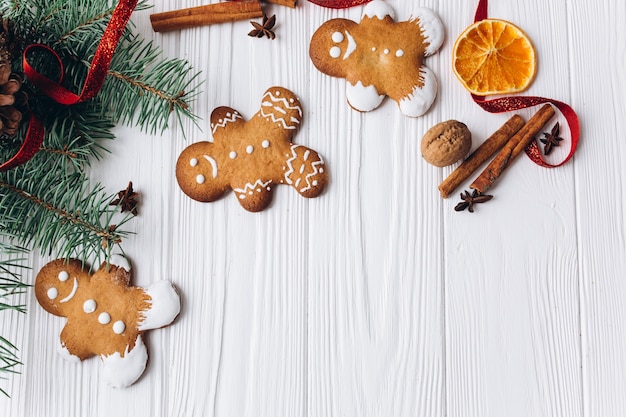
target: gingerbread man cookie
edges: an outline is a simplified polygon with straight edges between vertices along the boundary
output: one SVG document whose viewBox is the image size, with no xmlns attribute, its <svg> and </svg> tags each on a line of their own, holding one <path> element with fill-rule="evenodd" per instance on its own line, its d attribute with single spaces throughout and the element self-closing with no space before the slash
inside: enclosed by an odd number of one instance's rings
<svg viewBox="0 0 626 417">
<path fill-rule="evenodd" d="M 301 122 L 303 114 L 299 100 L 291 91 L 280 87 L 272 87 L 266 91 L 262 99 L 261 108 L 250 121 L 245 121 L 239 112 L 229 107 L 219 107 L 211 113 L 211 127 L 215 142 L 198 142 L 187 147 L 179 156 L 176 167 L 176 177 L 183 192 L 193 199 L 202 202 L 211 202 L 220 198 L 227 190 L 232 189 L 245 209 L 254 212 L 264 210 L 270 203 L 274 186 L 280 184 L 292 185 L 303 197 L 316 197 L 322 192 L 328 180 L 324 162 L 317 152 L 301 145 L 292 144 L 291 140 Z"/>
<path fill-rule="evenodd" d="M 435 53 L 442 45 L 444 37 L 444 28 L 439 18 L 432 10 L 419 7 L 410 20 L 402 22 L 394 22 L 394 11 L 383 1 L 375 0 L 364 7 L 362 18 L 360 23 L 345 19 L 333 19 L 323 24 L 314 34 L 311 40 L 309 54 L 314 66 L 323 73 L 334 77 L 345 78 L 347 82 L 346 96 L 350 106 L 359 111 L 370 111 L 378 107 L 387 95 L 397 102 L 403 114 L 414 118 L 423 114 L 431 107 L 437 93 L 437 79 L 433 72 L 423 64 L 424 58 Z"/>
<path fill-rule="evenodd" d="M 35 295 L 40 305 L 48 312 L 57 316 L 66 317 L 67 321 L 60 335 L 61 350 L 69 359 L 83 360 L 96 355 L 102 359 L 104 380 L 114 387 L 126 387 L 135 382 L 145 370 L 148 356 L 141 334 L 148 330 L 164 327 L 172 322 L 180 313 L 180 299 L 178 293 L 169 281 L 159 281 L 146 288 L 130 286 L 130 266 L 126 259 L 120 256 L 113 256 L 109 265 L 105 263 L 93 275 L 81 261 L 74 259 L 67 261 L 59 259 L 46 264 L 37 275 L 35 285 Z"/>
</svg>

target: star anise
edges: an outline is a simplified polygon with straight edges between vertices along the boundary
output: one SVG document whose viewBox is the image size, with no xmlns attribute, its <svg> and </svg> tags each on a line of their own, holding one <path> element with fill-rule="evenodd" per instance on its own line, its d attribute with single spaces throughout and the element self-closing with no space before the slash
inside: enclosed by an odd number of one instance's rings
<svg viewBox="0 0 626 417">
<path fill-rule="evenodd" d="M 139 194 L 136 192 L 134 192 L 132 182 L 129 182 L 128 187 L 124 190 L 118 191 L 118 196 L 115 200 L 111 201 L 110 205 L 116 205 L 120 206 L 122 212 L 131 212 L 135 217 L 138 213 L 137 208 L 138 204 L 138 200 Z"/>
<path fill-rule="evenodd" d="M 561 141 L 563 141 L 563 138 L 559 137 L 560 127 L 558 121 L 552 129 L 550 133 L 544 132 L 543 134 L 545 138 L 540 140 L 544 145 L 544 155 L 548 155 L 552 152 L 553 148 L 559 146 Z"/>
<path fill-rule="evenodd" d="M 474 211 L 474 205 L 477 204 L 486 202 L 492 199 L 494 197 L 491 195 L 484 195 L 480 193 L 476 190 L 474 190 L 470 195 L 469 191 L 465 191 L 459 195 L 463 201 L 459 203 L 455 206 L 455 211 L 462 211 L 468 209 L 472 214 Z"/>
<path fill-rule="evenodd" d="M 254 28 L 248 35 L 254 37 L 261 38 L 265 36 L 270 39 L 275 39 L 275 34 L 272 30 L 276 22 L 276 16 L 274 15 L 268 18 L 264 12 L 262 24 L 252 21 L 250 22 Z"/>
</svg>

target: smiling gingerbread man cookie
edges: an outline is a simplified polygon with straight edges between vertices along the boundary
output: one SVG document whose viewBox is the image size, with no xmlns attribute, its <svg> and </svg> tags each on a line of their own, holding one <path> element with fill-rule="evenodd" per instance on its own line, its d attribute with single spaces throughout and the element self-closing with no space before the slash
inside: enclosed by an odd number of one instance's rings
<svg viewBox="0 0 626 417">
<path fill-rule="evenodd" d="M 265 209 L 270 203 L 274 186 L 284 184 L 292 186 L 304 197 L 316 197 L 322 192 L 328 180 L 325 164 L 320 155 L 312 149 L 290 142 L 302 120 L 303 114 L 300 102 L 292 92 L 280 87 L 272 87 L 266 91 L 262 99 L 261 108 L 250 121 L 245 121 L 239 112 L 229 107 L 218 107 L 211 114 L 211 126 L 214 142 L 200 142 L 190 145 L 179 156 L 176 167 L 176 178 L 183 192 L 193 199 L 202 202 L 211 202 L 221 198 L 230 188 L 234 191 L 241 205 L 247 210 L 255 212 Z"/>
<path fill-rule="evenodd" d="M 386 95 L 397 102 L 403 114 L 414 118 L 423 114 L 431 107 L 437 93 L 437 79 L 433 72 L 423 63 L 425 57 L 433 54 L 441 47 L 444 37 L 444 29 L 440 20 L 432 10 L 419 7 L 409 21 L 394 22 L 394 12 L 384 1 L 375 0 L 364 7 L 362 18 L 360 23 L 345 19 L 333 19 L 323 24 L 314 34 L 311 40 L 309 54 L 314 66 L 323 73 L 334 77 L 345 78 L 347 82 L 346 96 L 350 106 L 359 111 L 370 111 L 378 107 Z"/>
<path fill-rule="evenodd" d="M 180 313 L 180 301 L 178 293 L 169 281 L 159 281 L 146 288 L 130 286 L 130 267 L 126 259 L 120 256 L 113 256 L 110 265 L 104 264 L 92 275 L 80 260 L 73 259 L 66 261 L 60 258 L 45 265 L 37 275 L 35 285 L 35 295 L 40 305 L 48 312 L 57 316 L 66 317 L 67 321 L 60 335 L 61 350 L 69 359 L 82 360 L 98 355 L 103 361 L 103 376 L 107 383 L 115 387 L 125 387 L 131 385 L 142 375 L 149 357 L 141 336 L 145 331 L 163 327 L 171 323 Z"/>
</svg>

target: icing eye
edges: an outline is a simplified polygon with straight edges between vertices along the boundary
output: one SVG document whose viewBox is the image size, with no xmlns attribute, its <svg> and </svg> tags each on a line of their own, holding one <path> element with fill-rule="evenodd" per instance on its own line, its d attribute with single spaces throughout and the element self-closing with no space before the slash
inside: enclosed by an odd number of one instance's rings
<svg viewBox="0 0 626 417">
<path fill-rule="evenodd" d="M 341 55 L 341 50 L 339 47 L 335 46 L 330 49 L 330 56 L 333 58 L 339 58 Z"/>
<path fill-rule="evenodd" d="M 85 301 L 83 305 L 83 311 L 88 314 L 91 313 L 93 313 L 96 309 L 97 305 L 94 299 L 89 299 Z"/>
<path fill-rule="evenodd" d="M 98 316 L 98 322 L 101 324 L 105 325 L 109 323 L 111 319 L 110 315 L 108 313 L 104 312 Z"/>
<path fill-rule="evenodd" d="M 335 32 L 332 34 L 332 38 L 333 42 L 338 43 L 342 42 L 344 39 L 344 35 L 340 32 Z"/>
<path fill-rule="evenodd" d="M 248 145 L 246 149 L 246 151 L 248 154 L 252 154 L 254 150 L 254 147 L 252 145 Z"/>
<path fill-rule="evenodd" d="M 206 180 L 204 176 L 200 174 L 196 177 L 196 182 L 199 184 L 203 184 L 205 181 Z"/>
<path fill-rule="evenodd" d="M 235 159 L 237 157 L 237 153 L 235 151 L 231 151 L 229 155 L 230 159 Z"/>
<path fill-rule="evenodd" d="M 116 321 L 113 325 L 113 330 L 115 334 L 121 334 L 124 332 L 125 328 L 125 323 L 122 321 Z"/>
<path fill-rule="evenodd" d="M 190 161 L 190 166 L 193 167 L 197 166 L 198 164 L 198 159 L 194 158 L 193 157 Z"/>
<path fill-rule="evenodd" d="M 58 279 L 62 282 L 64 282 L 68 280 L 69 278 L 69 273 L 66 271 L 61 271 L 58 276 Z"/>
<path fill-rule="evenodd" d="M 269 148 L 270 144 L 269 140 L 264 140 L 262 143 L 262 147 L 266 149 Z"/>
<path fill-rule="evenodd" d="M 47 295 L 50 300 L 53 300 L 57 298 L 58 296 L 58 291 L 56 288 L 52 287 L 47 291 Z"/>
</svg>

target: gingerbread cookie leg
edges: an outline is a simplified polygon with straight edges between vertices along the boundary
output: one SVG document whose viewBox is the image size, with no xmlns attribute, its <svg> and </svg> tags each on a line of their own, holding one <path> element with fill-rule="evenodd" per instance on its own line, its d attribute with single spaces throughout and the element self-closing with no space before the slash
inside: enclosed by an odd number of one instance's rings
<svg viewBox="0 0 626 417">
<path fill-rule="evenodd" d="M 436 97 L 438 86 L 437 78 L 431 70 L 425 66 L 421 66 L 420 71 L 422 85 L 414 87 L 412 92 L 407 96 L 398 100 L 398 104 L 402 113 L 407 116 L 412 117 L 417 117 L 425 114 L 432 105 Z"/>
<path fill-rule="evenodd" d="M 374 85 L 364 86 L 361 81 L 356 81 L 358 82 L 354 85 L 347 81 L 346 92 L 346 97 L 349 104 L 355 110 L 363 112 L 367 112 L 379 107 L 385 97 L 384 95 L 380 95 Z"/>
<path fill-rule="evenodd" d="M 143 320 L 139 322 L 138 329 L 142 331 L 161 328 L 172 323 L 180 313 L 180 295 L 174 286 L 168 281 L 163 280 L 155 283 L 149 286 L 144 289 L 150 298 L 150 308 L 142 312 Z"/>
<path fill-rule="evenodd" d="M 117 352 L 107 356 L 101 354 L 101 358 L 104 365 L 102 369 L 103 377 L 106 383 L 116 388 L 122 388 L 127 387 L 137 381 L 144 371 L 148 360 L 148 353 L 141 336 L 139 335 L 136 340 L 134 347 L 130 351 L 127 349 L 123 356 Z"/>
</svg>

